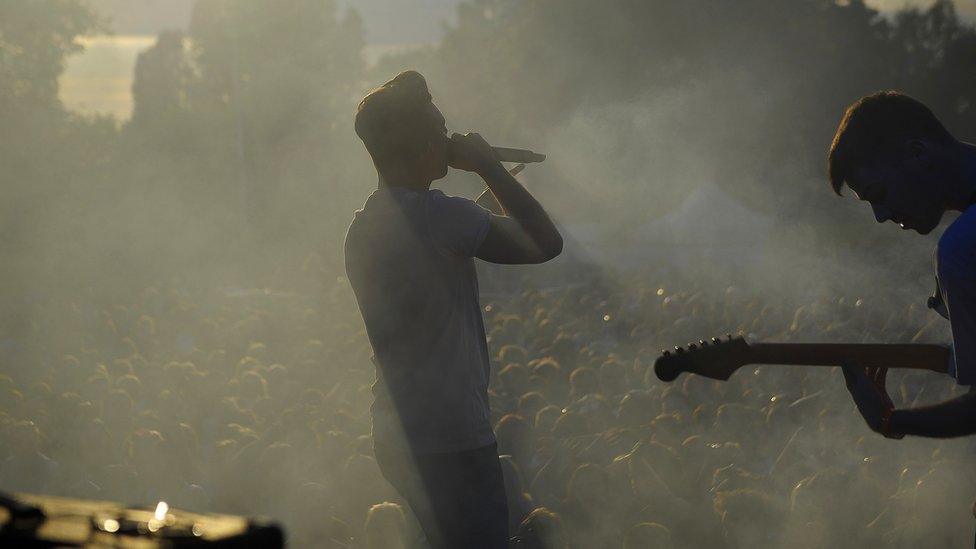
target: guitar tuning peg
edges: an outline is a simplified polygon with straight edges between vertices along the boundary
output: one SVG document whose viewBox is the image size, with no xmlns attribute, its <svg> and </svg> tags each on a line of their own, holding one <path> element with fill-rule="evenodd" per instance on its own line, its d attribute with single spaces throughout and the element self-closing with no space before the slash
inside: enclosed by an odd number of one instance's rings
<svg viewBox="0 0 976 549">
<path fill-rule="evenodd" d="M 694 343 L 689 343 L 688 346 L 689 351 L 694 350 L 697 348 L 696 344 Z"/>
<path fill-rule="evenodd" d="M 704 347 L 707 346 L 708 346 L 708 342 L 703 339 L 700 339 L 699 342 L 700 346 Z"/>
<path fill-rule="evenodd" d="M 678 346 L 675 346 L 674 351 L 675 349 L 675 353 L 680 354 L 685 352 L 685 351 L 682 347 Z"/>
<path fill-rule="evenodd" d="M 711 339 L 712 343 L 717 345 L 722 343 L 721 339 L 717 337 L 712 337 Z"/>
<path fill-rule="evenodd" d="M 669 350 L 663 350 L 662 353 L 663 356 L 667 357 L 671 354 Z"/>
<path fill-rule="evenodd" d="M 727 341 L 731 342 L 732 338 L 732 336 L 729 332 L 728 334 L 726 334 Z"/>
</svg>

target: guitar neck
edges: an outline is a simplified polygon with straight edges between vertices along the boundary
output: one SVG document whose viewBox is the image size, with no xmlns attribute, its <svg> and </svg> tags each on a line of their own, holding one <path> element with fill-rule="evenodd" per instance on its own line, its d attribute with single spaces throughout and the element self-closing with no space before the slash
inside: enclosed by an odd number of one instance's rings
<svg viewBox="0 0 976 549">
<path fill-rule="evenodd" d="M 950 357 L 949 346 L 933 344 L 828 344 L 806 343 L 750 343 L 750 364 L 779 364 L 836 366 L 848 363 L 868 367 L 907 368 L 928 370 L 940 373 L 948 373 Z"/>
</svg>

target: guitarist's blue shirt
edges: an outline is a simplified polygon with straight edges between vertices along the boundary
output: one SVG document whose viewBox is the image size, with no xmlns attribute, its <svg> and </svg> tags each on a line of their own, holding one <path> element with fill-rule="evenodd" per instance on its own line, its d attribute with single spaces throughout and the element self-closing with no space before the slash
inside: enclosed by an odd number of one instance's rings
<svg viewBox="0 0 976 549">
<path fill-rule="evenodd" d="M 950 373 L 960 385 L 976 385 L 976 204 L 968 208 L 950 226 L 940 238 L 937 251 L 937 273 L 941 294 L 951 326 L 953 342 L 953 360 L 950 366 Z"/>
</svg>

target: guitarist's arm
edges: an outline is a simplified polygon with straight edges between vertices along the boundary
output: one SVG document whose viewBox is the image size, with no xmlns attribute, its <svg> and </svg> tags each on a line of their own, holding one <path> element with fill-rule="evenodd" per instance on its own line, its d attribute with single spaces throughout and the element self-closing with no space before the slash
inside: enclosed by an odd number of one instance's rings
<svg viewBox="0 0 976 549">
<path fill-rule="evenodd" d="M 970 392 L 951 400 L 933 406 L 911 409 L 893 410 L 890 420 L 890 431 L 898 434 L 940 438 L 956 437 L 976 434 L 976 392 L 970 390 Z"/>
<path fill-rule="evenodd" d="M 890 438 L 900 438 L 906 435 L 940 438 L 948 438 L 976 434 L 976 393 L 972 390 L 963 396 L 932 406 L 909 409 L 895 410 L 884 388 L 884 369 L 846 366 L 843 369 L 848 388 L 861 415 L 872 430 Z"/>
<path fill-rule="evenodd" d="M 890 432 L 898 434 L 940 438 L 956 437 L 976 434 L 976 393 L 972 384 L 976 381 L 976 296 L 973 292 L 973 265 L 969 264 L 968 244 L 965 255 L 961 256 L 953 250 L 951 243 L 945 246 L 940 242 L 938 257 L 938 267 L 940 287 L 950 322 L 953 342 L 953 350 L 950 360 L 950 373 L 958 383 L 970 385 L 970 391 L 960 397 L 938 404 L 926 407 L 891 411 L 888 426 Z M 967 262 L 960 263 L 960 257 L 967 258 Z"/>
</svg>

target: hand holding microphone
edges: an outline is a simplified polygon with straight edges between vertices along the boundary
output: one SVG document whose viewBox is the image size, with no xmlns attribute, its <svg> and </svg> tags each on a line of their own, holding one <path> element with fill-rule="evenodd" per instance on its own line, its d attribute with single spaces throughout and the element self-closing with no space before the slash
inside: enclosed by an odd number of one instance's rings
<svg viewBox="0 0 976 549">
<path fill-rule="evenodd" d="M 450 137 L 448 145 L 448 165 L 454 168 L 477 173 L 482 173 L 495 166 L 500 166 L 500 162 L 510 162 L 525 163 L 542 162 L 547 156 L 529 150 L 500 147 L 492 147 L 478 133 L 470 133 L 463 135 L 455 133 Z"/>
<path fill-rule="evenodd" d="M 492 147 L 501 162 L 523 163 L 522 164 L 543 162 L 546 158 L 546 154 L 537 153 L 530 150 L 504 147 Z"/>
</svg>

